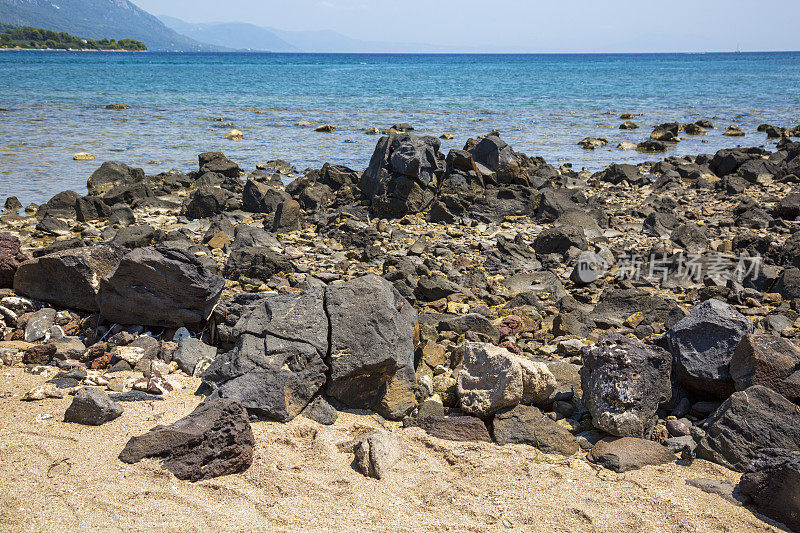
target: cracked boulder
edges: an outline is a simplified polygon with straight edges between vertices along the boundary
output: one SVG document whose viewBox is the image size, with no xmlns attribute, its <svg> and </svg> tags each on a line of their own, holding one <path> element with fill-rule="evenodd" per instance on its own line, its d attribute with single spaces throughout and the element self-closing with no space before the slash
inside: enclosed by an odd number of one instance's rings
<svg viewBox="0 0 800 533">
<path fill-rule="evenodd" d="M 237 400 L 245 407 L 272 419 L 284 422 L 291 420 L 301 413 L 325 384 L 327 368 L 325 361 L 328 349 L 328 321 L 324 308 L 324 293 L 322 289 L 313 289 L 298 295 L 268 295 L 253 303 L 242 313 L 230 336 L 239 340 L 234 350 L 218 357 L 203 374 L 203 381 L 213 389 L 212 396 Z"/>
<path fill-rule="evenodd" d="M 580 371 L 584 404 L 591 414 L 594 426 L 616 437 L 648 437 L 657 419 L 656 414 L 659 404 L 670 399 L 672 390 L 670 379 L 672 361 L 671 354 L 660 348 L 646 345 L 638 341 L 612 332 L 603 336 L 596 345 L 583 348 L 583 366 Z"/>
<path fill-rule="evenodd" d="M 789 450 L 800 451 L 800 408 L 776 392 L 761 385 L 757 385 L 735 393 L 727 399 L 707 421 L 706 434 L 698 444 L 696 452 L 698 457 L 717 463 L 737 471 L 744 471 L 760 450 L 766 448 L 781 448 Z"/>
<path fill-rule="evenodd" d="M 432 137 L 419 137 L 410 133 L 394 133 L 379 140 L 370 162 L 359 183 L 359 188 L 369 201 L 374 212 L 381 217 L 401 217 L 410 213 L 419 213 L 431 204 L 434 199 L 445 170 L 445 157 L 439 151 L 440 141 Z"/>
<path fill-rule="evenodd" d="M 800 531 L 800 452 L 777 449 L 767 449 L 761 451 L 754 461 L 750 463 L 746 472 L 742 477 L 739 486 L 742 493 L 751 499 L 755 508 L 761 513 L 784 524 L 793 531 Z"/>
<path fill-rule="evenodd" d="M 326 393 L 346 405 L 356 408 L 378 408 L 390 392 L 392 396 L 388 401 L 405 403 L 406 407 L 391 409 L 381 408 L 385 412 L 394 410 L 393 418 L 401 418 L 399 411 L 408 411 L 416 405 L 413 399 L 416 382 L 414 375 L 414 344 L 417 321 L 417 312 L 388 281 L 372 274 L 343 283 L 333 284 L 327 287 L 325 295 L 325 306 L 330 322 L 330 345 L 329 356 L 330 374 Z"/>
</svg>

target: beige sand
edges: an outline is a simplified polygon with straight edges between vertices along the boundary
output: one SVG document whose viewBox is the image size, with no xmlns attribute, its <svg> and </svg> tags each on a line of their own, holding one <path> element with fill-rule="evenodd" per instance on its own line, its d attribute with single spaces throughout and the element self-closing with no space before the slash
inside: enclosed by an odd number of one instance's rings
<svg viewBox="0 0 800 533">
<path fill-rule="evenodd" d="M 173 393 L 163 402 L 127 403 L 122 417 L 101 427 L 85 427 L 61 422 L 70 397 L 33 403 L 20 402 L 19 396 L 46 379 L 3 367 L 0 378 L 0 531 L 73 531 L 77 530 L 140 531 L 287 531 L 486 531 L 515 530 L 548 532 L 561 531 L 777 531 L 747 510 L 686 485 L 686 478 L 738 479 L 735 473 L 699 460 L 690 468 L 667 464 L 621 475 L 595 469 L 582 460 L 545 456 L 530 447 L 448 442 L 432 438 L 417 428 L 404 430 L 394 423 L 386 426 L 401 433 L 405 444 L 404 457 L 386 480 L 366 479 L 351 468 L 352 455 L 337 452 L 336 444 L 361 431 L 382 425 L 376 417 L 343 413 L 334 427 L 324 427 L 301 417 L 287 425 L 262 421 L 253 425 L 257 446 L 254 465 L 245 473 L 192 484 L 159 470 L 156 460 L 126 466 L 116 457 L 131 436 L 143 433 L 155 425 L 171 423 L 191 411 L 200 400 L 191 394 L 199 381 L 183 377 L 187 389 Z M 48 414 L 54 417 L 40 422 L 36 416 Z"/>
</svg>

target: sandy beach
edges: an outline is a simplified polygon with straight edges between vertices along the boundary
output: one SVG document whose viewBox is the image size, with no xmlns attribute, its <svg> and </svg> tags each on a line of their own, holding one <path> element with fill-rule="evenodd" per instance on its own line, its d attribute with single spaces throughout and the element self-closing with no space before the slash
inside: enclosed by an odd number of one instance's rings
<svg viewBox="0 0 800 533">
<path fill-rule="evenodd" d="M 18 401 L 20 396 L 46 379 L 9 367 L 0 376 L 0 471 L 4 472 L 0 494 L 0 521 L 7 532 L 102 529 L 112 531 L 151 530 L 180 531 L 238 530 L 261 531 L 305 530 L 310 531 L 504 531 L 708 531 L 719 532 L 780 531 L 749 511 L 686 484 L 687 479 L 704 478 L 737 482 L 737 474 L 699 459 L 690 468 L 667 464 L 618 475 L 591 465 L 579 455 L 573 458 L 546 456 L 530 446 L 451 442 L 430 437 L 418 428 L 402 429 L 400 424 L 383 422 L 376 416 L 341 413 L 335 426 L 326 427 L 301 417 L 287 424 L 264 421 L 253 423 L 257 451 L 252 467 L 244 473 L 196 483 L 181 481 L 161 470 L 154 459 L 128 466 L 116 458 L 129 438 L 160 424 L 170 424 L 190 412 L 201 400 L 192 394 L 200 380 L 176 377 L 186 388 L 166 396 L 164 401 L 125 403 L 126 415 L 97 428 L 63 423 L 63 414 L 71 398 L 30 403 Z M 337 444 L 365 431 L 382 426 L 401 435 L 406 452 L 387 479 L 380 481 L 362 476 L 351 467 L 352 454 L 338 452 Z"/>
</svg>

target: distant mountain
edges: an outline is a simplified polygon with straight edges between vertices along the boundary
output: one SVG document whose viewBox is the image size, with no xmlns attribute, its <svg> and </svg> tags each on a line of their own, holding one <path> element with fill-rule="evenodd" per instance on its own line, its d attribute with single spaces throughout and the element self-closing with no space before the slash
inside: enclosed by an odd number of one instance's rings
<svg viewBox="0 0 800 533">
<path fill-rule="evenodd" d="M 63 31 L 85 38 L 99 39 L 106 38 L 130 38 L 144 42 L 151 51 L 223 51 L 219 46 L 203 44 L 178 33 L 167 27 L 155 17 L 126 0 L 0 0 L 0 22 L 18 26 L 28 26 L 56 31 Z"/>
<path fill-rule="evenodd" d="M 259 51 L 282 52 L 361 53 L 408 53 L 453 51 L 443 47 L 414 43 L 400 43 L 374 42 L 355 39 L 331 30 L 307 31 L 290 31 L 258 26 L 246 23 L 189 23 L 173 17 L 161 15 L 160 20 L 169 27 L 178 32 L 200 41 L 232 48 Z"/>
<path fill-rule="evenodd" d="M 214 45 L 245 50 L 281 52 L 299 52 L 299 49 L 281 38 L 271 29 L 245 23 L 189 23 L 173 17 L 161 15 L 157 17 L 168 27 L 183 35 L 199 41 Z"/>
</svg>

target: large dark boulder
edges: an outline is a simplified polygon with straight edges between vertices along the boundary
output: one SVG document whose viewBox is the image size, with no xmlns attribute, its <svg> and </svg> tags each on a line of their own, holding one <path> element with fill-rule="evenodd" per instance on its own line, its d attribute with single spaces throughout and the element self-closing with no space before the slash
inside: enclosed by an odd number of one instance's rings
<svg viewBox="0 0 800 533">
<path fill-rule="evenodd" d="M 766 448 L 779 448 L 800 451 L 800 408 L 776 392 L 761 385 L 757 385 L 735 393 L 728 398 L 707 421 L 706 434 L 697 445 L 697 456 L 738 471 L 744 471 L 760 450 Z"/>
<path fill-rule="evenodd" d="M 330 323 L 329 376 L 327 394 L 348 406 L 358 408 L 373 408 L 378 407 L 395 375 L 404 367 L 414 368 L 414 343 L 417 318 L 416 310 L 401 296 L 390 282 L 374 275 L 368 275 L 348 282 L 327 286 L 325 297 L 325 305 Z M 414 395 L 414 390 L 406 390 L 407 395 Z M 416 386 L 413 379 L 408 387 Z"/>
<path fill-rule="evenodd" d="M 21 245 L 18 237 L 4 233 L 0 233 L 0 288 L 12 288 L 15 274 L 21 263 L 25 262 L 29 259 L 20 249 Z"/>
<path fill-rule="evenodd" d="M 75 205 L 76 217 L 79 222 L 87 222 L 97 220 L 104 220 L 108 218 L 111 212 L 111 208 L 101 198 L 94 196 L 87 196 L 78 198 Z"/>
<path fill-rule="evenodd" d="M 751 500 L 754 507 L 761 513 L 784 524 L 793 531 L 800 531 L 800 452 L 778 449 L 765 449 L 760 452 L 748 467 L 739 484 L 740 491 Z"/>
<path fill-rule="evenodd" d="M 670 329 L 662 340 L 664 346 L 672 353 L 674 360 L 674 372 L 679 382 L 687 388 L 701 394 L 707 394 L 725 397 L 735 390 L 729 366 L 735 349 L 744 335 L 752 333 L 753 325 L 747 318 L 727 304 L 719 300 L 712 299 L 695 306 L 689 314 Z"/>
<path fill-rule="evenodd" d="M 14 278 L 14 289 L 19 294 L 47 302 L 60 307 L 95 312 L 99 310 L 96 299 L 100 279 L 112 271 L 120 261 L 122 253 L 118 248 L 104 245 L 64 250 L 36 258 L 21 264 Z"/>
<path fill-rule="evenodd" d="M 268 213 L 274 213 L 278 206 L 285 201 L 291 199 L 291 196 L 285 192 L 254 180 L 248 180 L 244 187 L 242 195 L 242 209 L 249 212 L 270 214 Z"/>
<path fill-rule="evenodd" d="M 196 325 L 208 318 L 224 287 L 224 279 L 212 274 L 190 251 L 160 247 L 156 249 L 144 248 L 135 249 L 124 256 L 117 267 L 100 281 L 98 301 L 101 314 L 113 323 L 166 327 L 176 327 Z"/>
<path fill-rule="evenodd" d="M 736 390 L 744 390 L 754 385 L 762 385 L 777 392 L 796 403 L 800 403 L 800 349 L 794 343 L 787 339 L 771 335 L 747 335 L 741 339 L 734 352 L 730 365 L 730 372 L 735 384 Z"/>
<path fill-rule="evenodd" d="M 125 164 L 112 161 L 102 163 L 100 168 L 93 173 L 87 180 L 87 188 L 90 195 L 100 195 L 120 185 L 137 183 L 145 180 L 145 176 L 144 171 L 140 168 L 133 168 Z"/>
<path fill-rule="evenodd" d="M 589 246 L 582 228 L 566 225 L 544 229 L 537 237 L 532 246 L 538 255 L 553 254 L 565 255 L 572 247 L 582 251 L 587 250 Z"/>
<path fill-rule="evenodd" d="M 182 212 L 189 219 L 210 218 L 222 212 L 225 208 L 228 196 L 220 187 L 201 187 L 192 192 L 183 204 Z"/>
<path fill-rule="evenodd" d="M 596 345 L 583 348 L 583 366 L 580 371 L 583 394 L 583 403 L 592 415 L 593 423 L 596 427 L 610 434 L 622 437 L 648 437 L 657 420 L 656 414 L 659 404 L 670 399 L 672 392 L 670 378 L 672 355 L 659 347 L 645 345 L 639 341 L 614 333 L 602 336 Z"/>
<path fill-rule="evenodd" d="M 285 422 L 298 416 L 324 385 L 328 368 L 325 363 L 328 350 L 329 327 L 324 305 L 324 293 L 320 288 L 297 295 L 280 296 L 276 295 L 261 297 L 243 311 L 232 332 L 232 337 L 239 341 L 232 351 L 218 357 L 203 375 L 203 381 L 211 386 L 214 396 L 235 399 L 247 408 L 258 412 L 272 419 Z"/>
<path fill-rule="evenodd" d="M 519 160 L 513 151 L 512 147 L 495 135 L 490 135 L 481 140 L 475 147 L 470 150 L 474 162 L 492 172 L 497 172 L 519 164 Z"/>
<path fill-rule="evenodd" d="M 121 204 L 132 205 L 141 200 L 154 197 L 155 195 L 151 187 L 142 182 L 131 184 L 125 184 L 116 186 L 105 193 L 102 198 L 105 203 L 110 206 Z"/>
<path fill-rule="evenodd" d="M 360 179 L 359 187 L 370 203 L 373 211 L 378 215 L 384 217 L 400 217 L 410 213 L 419 213 L 430 205 L 434 198 L 445 170 L 444 157 L 439 151 L 440 141 L 432 137 L 420 138 L 410 133 L 394 133 L 379 140 L 368 167 Z"/>
<path fill-rule="evenodd" d="M 641 180 L 642 177 L 637 166 L 628 164 L 611 164 L 608 168 L 594 176 L 601 181 L 617 185 L 624 182 L 632 183 L 636 183 Z"/>
<path fill-rule="evenodd" d="M 244 471 L 252 464 L 255 443 L 246 410 L 238 402 L 231 400 L 209 399 L 200 404 L 191 414 L 168 426 L 157 426 L 144 435 L 131 438 L 119 456 L 123 462 L 132 464 L 149 457 L 162 459 L 163 467 L 180 479 L 196 481 Z"/>
<path fill-rule="evenodd" d="M 230 160 L 221 152 L 205 152 L 198 156 L 200 170 L 200 174 L 213 173 L 220 174 L 229 178 L 238 178 L 242 171 L 238 165 Z"/>
<path fill-rule="evenodd" d="M 75 192 L 70 190 L 57 193 L 44 204 L 39 207 L 36 213 L 37 219 L 42 220 L 49 217 L 72 219 L 76 218 L 76 210 L 75 208 L 77 200 L 81 197 Z"/>
</svg>

